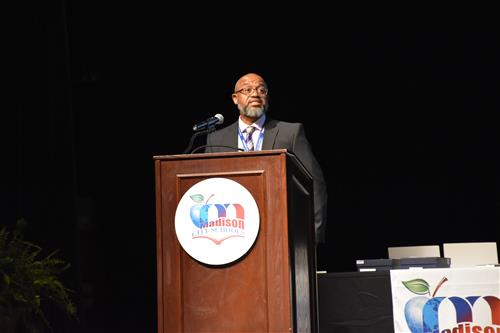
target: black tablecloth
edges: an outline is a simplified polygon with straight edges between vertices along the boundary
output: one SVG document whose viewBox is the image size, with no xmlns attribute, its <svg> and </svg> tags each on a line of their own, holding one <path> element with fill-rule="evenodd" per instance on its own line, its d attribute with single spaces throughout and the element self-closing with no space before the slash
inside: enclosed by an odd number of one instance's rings
<svg viewBox="0 0 500 333">
<path fill-rule="evenodd" d="M 318 274 L 318 304 L 320 333 L 389 333 L 394 332 L 393 323 L 390 271 L 378 271 L 376 272 L 355 272 Z"/>
</svg>

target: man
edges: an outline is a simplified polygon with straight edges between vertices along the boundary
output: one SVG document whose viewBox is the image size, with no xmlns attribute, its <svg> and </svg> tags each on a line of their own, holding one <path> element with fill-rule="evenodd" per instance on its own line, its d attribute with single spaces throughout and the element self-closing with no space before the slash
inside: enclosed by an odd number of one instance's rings
<svg viewBox="0 0 500 333">
<path fill-rule="evenodd" d="M 269 104 L 268 86 L 262 77 L 254 73 L 248 73 L 240 78 L 236 83 L 232 98 L 240 113 L 238 121 L 224 128 L 208 134 L 206 152 L 215 152 L 228 151 L 228 147 L 237 147 L 244 151 L 259 150 L 286 149 L 298 158 L 311 174 L 313 178 L 316 242 L 325 242 L 327 203 L 327 196 L 326 185 L 321 168 L 312 152 L 310 145 L 305 135 L 304 128 L 301 123 L 291 123 L 272 119 L 266 116 Z"/>
</svg>

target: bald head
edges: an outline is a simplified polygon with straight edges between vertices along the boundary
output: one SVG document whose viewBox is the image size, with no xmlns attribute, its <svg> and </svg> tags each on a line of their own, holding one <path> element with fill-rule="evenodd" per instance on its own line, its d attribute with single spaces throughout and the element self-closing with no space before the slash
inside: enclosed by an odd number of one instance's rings
<svg viewBox="0 0 500 333">
<path fill-rule="evenodd" d="M 251 85 L 251 86 L 255 86 L 262 85 L 268 88 L 266 83 L 263 78 L 259 75 L 255 73 L 248 73 L 243 76 L 236 82 L 234 91 L 238 91 L 241 87 Z"/>
</svg>

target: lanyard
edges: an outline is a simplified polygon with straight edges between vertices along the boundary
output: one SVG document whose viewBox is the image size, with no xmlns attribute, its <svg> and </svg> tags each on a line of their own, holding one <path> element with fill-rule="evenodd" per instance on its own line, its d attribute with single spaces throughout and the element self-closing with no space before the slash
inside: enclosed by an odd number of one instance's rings
<svg viewBox="0 0 500 333">
<path fill-rule="evenodd" d="M 261 149 L 263 137 L 264 129 L 263 127 L 260 131 L 259 137 L 256 144 L 254 148 L 254 151 L 262 150 Z M 242 144 L 245 151 L 248 151 L 248 147 L 246 144 L 245 140 L 239 127 L 238 128 L 238 132 L 239 138 Z"/>
</svg>

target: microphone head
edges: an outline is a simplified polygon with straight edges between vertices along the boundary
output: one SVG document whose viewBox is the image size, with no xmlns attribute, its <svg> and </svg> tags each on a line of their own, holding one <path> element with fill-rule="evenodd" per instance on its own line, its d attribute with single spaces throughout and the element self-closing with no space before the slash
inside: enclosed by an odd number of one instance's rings
<svg viewBox="0 0 500 333">
<path fill-rule="evenodd" d="M 220 114 L 216 114 L 216 115 L 204 121 L 193 126 L 193 130 L 195 131 L 202 130 L 208 128 L 212 128 L 216 125 L 221 125 L 224 121 L 224 117 Z"/>
<path fill-rule="evenodd" d="M 224 122 L 224 118 L 223 115 L 219 114 L 216 114 L 214 117 L 218 119 L 218 122 L 215 124 L 219 125 L 223 123 Z"/>
</svg>

